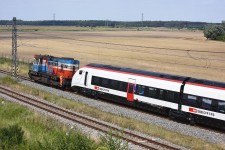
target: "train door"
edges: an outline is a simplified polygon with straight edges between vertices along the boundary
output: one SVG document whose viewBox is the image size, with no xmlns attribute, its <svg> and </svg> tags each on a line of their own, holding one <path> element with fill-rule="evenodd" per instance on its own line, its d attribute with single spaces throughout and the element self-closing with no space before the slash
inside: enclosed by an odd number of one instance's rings
<svg viewBox="0 0 225 150">
<path fill-rule="evenodd" d="M 127 92 L 127 100 L 131 102 L 135 101 L 134 100 L 134 88 L 136 84 L 136 80 L 134 79 L 130 79 L 132 78 L 128 79 Z"/>
<path fill-rule="evenodd" d="M 87 86 L 88 78 L 88 72 L 80 70 L 79 74 L 81 74 L 80 86 L 81 85 Z"/>
</svg>

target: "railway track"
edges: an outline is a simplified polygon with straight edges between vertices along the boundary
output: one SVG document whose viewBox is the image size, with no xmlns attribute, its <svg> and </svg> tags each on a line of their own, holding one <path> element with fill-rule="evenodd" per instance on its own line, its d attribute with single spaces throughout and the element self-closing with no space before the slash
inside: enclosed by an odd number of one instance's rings
<svg viewBox="0 0 225 150">
<path fill-rule="evenodd" d="M 29 81 L 31 81 L 31 79 L 27 77 L 19 75 L 17 75 L 17 78 Z M 12 75 L 11 72 L 9 72 L 4 70 L 0 70 L 0 74 L 1 73 L 11 76 Z"/>
<path fill-rule="evenodd" d="M 111 132 L 113 136 L 115 136 L 124 140 L 131 143 L 150 150 L 164 149 L 173 150 L 177 150 L 177 148 L 158 142 L 153 140 L 133 133 L 129 131 L 126 131 L 121 129 L 104 123 L 75 113 L 58 106 L 56 106 L 53 104 L 45 101 L 39 100 L 37 100 L 33 98 L 16 92 L 8 89 L 2 86 L 0 86 L 0 93 L 1 93 L 10 97 L 16 100 L 29 105 L 40 109 L 58 116 L 63 118 L 80 124 L 96 130 L 100 131 L 104 133 L 108 133 Z M 122 134 L 117 134 L 120 133 Z"/>
</svg>

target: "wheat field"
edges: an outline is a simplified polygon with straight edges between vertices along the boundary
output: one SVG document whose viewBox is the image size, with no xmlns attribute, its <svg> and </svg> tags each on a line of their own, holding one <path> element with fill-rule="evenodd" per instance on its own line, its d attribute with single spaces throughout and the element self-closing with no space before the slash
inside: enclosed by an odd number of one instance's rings
<svg viewBox="0 0 225 150">
<path fill-rule="evenodd" d="M 186 30 L 180 30 L 160 28 L 149 28 L 142 31 L 138 31 L 133 29 L 127 30 L 117 30 L 113 31 L 101 30 L 95 30 L 87 28 L 77 29 L 73 27 L 58 27 L 53 30 L 52 27 L 41 27 L 39 31 L 35 29 L 39 27 L 34 27 L 35 31 L 31 28 L 26 31 L 18 29 L 18 54 L 20 58 L 27 58 L 32 59 L 34 54 L 45 54 L 62 57 L 71 57 L 80 60 L 81 64 L 81 67 L 89 63 L 99 63 L 139 69 L 159 72 L 199 78 L 225 82 L 225 42 L 221 42 L 208 40 L 205 39 L 202 31 Z M 11 31 L 0 31 L 0 54 L 11 54 Z"/>
</svg>

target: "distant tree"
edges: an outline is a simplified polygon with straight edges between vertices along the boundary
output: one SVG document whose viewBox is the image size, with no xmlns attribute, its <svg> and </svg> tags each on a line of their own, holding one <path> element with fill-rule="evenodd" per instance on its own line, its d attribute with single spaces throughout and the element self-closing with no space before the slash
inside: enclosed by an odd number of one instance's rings
<svg viewBox="0 0 225 150">
<path fill-rule="evenodd" d="M 222 21 L 222 24 L 225 29 L 225 21 Z"/>
<path fill-rule="evenodd" d="M 219 37 L 224 35 L 225 33 L 224 27 L 220 25 L 210 25 L 212 26 L 207 26 L 203 32 L 205 37 L 208 39 L 217 40 L 218 38 Z"/>
</svg>

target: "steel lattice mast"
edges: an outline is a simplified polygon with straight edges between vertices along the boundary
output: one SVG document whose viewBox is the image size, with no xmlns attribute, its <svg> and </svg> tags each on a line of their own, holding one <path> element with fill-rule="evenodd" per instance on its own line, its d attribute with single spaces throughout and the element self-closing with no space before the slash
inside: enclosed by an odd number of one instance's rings
<svg viewBox="0 0 225 150">
<path fill-rule="evenodd" d="M 17 71 L 18 67 L 17 60 L 17 28 L 16 21 L 16 17 L 13 17 L 12 33 L 12 69 L 11 67 L 12 72 L 12 76 L 17 77 Z"/>
</svg>

